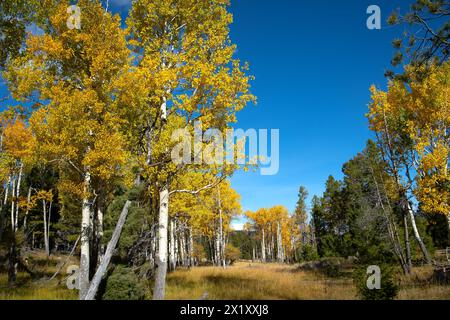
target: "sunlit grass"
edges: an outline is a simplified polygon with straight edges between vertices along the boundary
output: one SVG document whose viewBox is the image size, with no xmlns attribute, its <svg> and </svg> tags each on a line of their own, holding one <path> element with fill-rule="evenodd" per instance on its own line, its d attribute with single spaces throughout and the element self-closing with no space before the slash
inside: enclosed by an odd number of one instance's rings
<svg viewBox="0 0 450 320">
<path fill-rule="evenodd" d="M 14 286 L 8 286 L 8 278 L 6 273 L 0 273 L 0 300 L 71 300 L 79 298 L 77 292 L 66 288 L 65 281 L 65 271 L 68 265 L 73 264 L 78 264 L 77 259 L 72 257 L 57 276 L 53 280 L 49 281 L 50 277 L 55 273 L 59 266 L 65 261 L 66 257 L 61 255 L 53 256 L 47 258 L 43 252 L 33 252 L 25 255 L 23 260 L 27 262 L 27 267 L 35 273 L 35 278 L 24 272 L 18 272 L 16 282 Z"/>
<path fill-rule="evenodd" d="M 321 273 L 301 270 L 297 266 L 280 264 L 266 264 L 246 262 L 239 262 L 234 265 L 225 269 L 218 267 L 199 267 L 188 269 L 181 269 L 168 274 L 166 293 L 166 298 L 170 300 L 203 299 L 220 300 L 265 300 L 269 299 L 282 300 L 317 300 L 358 299 L 357 292 L 350 274 L 337 278 L 330 278 Z M 77 258 L 71 258 L 70 262 L 62 268 L 61 272 L 54 280 L 48 281 L 60 264 L 65 260 L 65 255 L 53 256 L 48 259 L 43 254 L 34 252 L 27 257 L 28 267 L 36 273 L 35 279 L 25 272 L 19 272 L 15 286 L 9 288 L 6 273 L 0 273 L 0 300 L 70 300 L 78 298 L 76 290 L 70 290 L 66 288 L 65 280 L 67 276 L 64 272 L 69 264 L 78 264 Z M 398 277 L 400 288 L 398 299 L 437 299 L 450 300 L 450 285 L 439 285 L 432 280 L 433 268 L 429 267 L 414 268 L 412 275 Z M 151 298 L 152 281 L 146 281 L 148 289 L 147 298 Z"/>
<path fill-rule="evenodd" d="M 168 275 L 167 292 L 167 299 L 198 299 L 207 294 L 208 299 L 224 299 L 237 300 L 246 299 L 250 300 L 269 299 L 297 300 L 304 299 L 356 299 L 356 292 L 351 279 L 327 279 L 317 274 L 308 272 L 298 271 L 295 266 L 272 264 L 246 263 L 242 262 L 226 269 L 214 267 L 201 267 L 188 270 L 180 270 Z"/>
<path fill-rule="evenodd" d="M 429 266 L 417 267 L 413 269 L 411 274 L 407 276 L 402 276 L 400 279 L 400 283 L 401 289 L 397 299 L 408 300 L 414 299 L 419 300 L 427 299 L 428 300 L 450 300 L 450 285 L 440 285 L 433 281 L 433 267 Z"/>
<path fill-rule="evenodd" d="M 207 295 L 207 299 L 252 300 L 277 299 L 290 300 L 338 300 L 359 299 L 352 279 L 348 277 L 342 278 L 327 278 L 323 275 L 308 271 L 299 271 L 295 266 L 274 264 L 245 263 L 241 262 L 226 269 L 215 267 L 201 267 L 188 270 L 179 270 L 173 273 L 169 274 L 167 286 L 167 299 L 175 300 L 184 299 L 199 299 Z M 416 268 L 411 276 L 399 276 L 400 291 L 397 299 L 441 299 L 446 300 L 450 299 L 450 286 L 436 284 L 431 281 L 432 267 Z"/>
</svg>

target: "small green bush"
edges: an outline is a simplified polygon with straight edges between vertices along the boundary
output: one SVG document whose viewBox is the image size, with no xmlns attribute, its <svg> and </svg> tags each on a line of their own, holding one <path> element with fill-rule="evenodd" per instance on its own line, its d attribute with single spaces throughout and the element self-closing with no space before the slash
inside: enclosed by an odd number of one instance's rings
<svg viewBox="0 0 450 320">
<path fill-rule="evenodd" d="M 230 244 L 227 244 L 226 246 L 225 253 L 225 257 L 227 262 L 231 265 L 240 258 L 241 254 L 240 249 Z"/>
<path fill-rule="evenodd" d="M 107 278 L 105 291 L 103 295 L 103 300 L 143 300 L 145 296 L 145 289 L 143 285 L 133 271 L 129 268 L 121 266 L 117 266 L 109 277 Z"/>
<path fill-rule="evenodd" d="M 334 258 L 330 257 L 331 258 L 324 258 L 320 260 L 319 267 L 320 269 L 326 276 L 331 277 L 340 277 L 342 274 L 341 269 L 342 259 L 338 258 Z"/>
</svg>

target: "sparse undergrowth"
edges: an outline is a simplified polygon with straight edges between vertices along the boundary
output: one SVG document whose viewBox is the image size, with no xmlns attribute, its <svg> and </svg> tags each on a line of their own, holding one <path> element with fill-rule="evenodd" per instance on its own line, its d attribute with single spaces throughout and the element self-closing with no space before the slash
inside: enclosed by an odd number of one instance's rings
<svg viewBox="0 0 450 320">
<path fill-rule="evenodd" d="M 66 255 L 53 255 L 47 258 L 43 252 L 39 251 L 29 252 L 24 255 L 24 260 L 27 264 L 27 267 L 34 273 L 34 277 L 25 272 L 18 272 L 16 285 L 11 287 L 8 284 L 7 273 L 0 273 L 0 300 L 73 300 L 78 298 L 78 293 L 73 290 L 69 290 L 66 286 L 66 267 L 72 264 L 78 264 L 76 258 L 71 257 L 66 265 L 61 269 L 59 274 L 55 278 L 50 281 L 49 280 L 59 267 L 66 259 Z"/>
<path fill-rule="evenodd" d="M 264 299 L 305 300 L 328 299 L 332 300 L 341 299 L 359 299 L 351 274 L 344 272 L 338 277 L 331 277 L 322 272 L 315 270 L 305 270 L 297 265 L 267 264 L 240 261 L 225 269 L 217 267 L 199 267 L 188 269 L 180 269 L 168 275 L 166 298 L 170 300 L 189 299 L 208 299 L 215 300 L 220 299 L 239 300 L 244 299 L 255 300 Z M 65 256 L 53 256 L 48 259 L 40 253 L 35 252 L 27 258 L 31 270 L 40 274 L 38 278 L 33 278 L 27 273 L 19 272 L 16 286 L 8 287 L 6 273 L 0 274 L 0 300 L 11 299 L 42 300 L 63 300 L 78 299 L 77 292 L 66 288 L 65 281 L 67 264 L 53 281 L 47 281 L 65 258 Z M 450 300 L 450 285 L 438 285 L 433 279 L 433 269 L 429 267 L 417 267 L 410 276 L 398 276 L 397 281 L 400 287 L 397 299 L 435 299 Z M 147 289 L 146 298 L 151 298 L 151 282 L 142 280 Z M 69 264 L 77 264 L 76 258 L 72 258 Z"/>
</svg>

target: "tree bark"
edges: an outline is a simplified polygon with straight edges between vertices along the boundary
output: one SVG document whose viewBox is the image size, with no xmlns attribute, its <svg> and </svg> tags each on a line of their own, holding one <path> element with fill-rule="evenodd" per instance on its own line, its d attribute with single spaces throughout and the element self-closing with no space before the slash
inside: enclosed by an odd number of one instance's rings
<svg viewBox="0 0 450 320">
<path fill-rule="evenodd" d="M 192 267 L 193 267 L 195 263 L 194 258 L 194 246 L 193 231 L 192 226 L 190 226 L 189 231 L 189 266 Z"/>
<path fill-rule="evenodd" d="M 83 300 L 94 300 L 96 294 L 101 281 L 105 274 L 108 266 L 110 262 L 114 250 L 120 238 L 121 233 L 126 220 L 131 202 L 127 201 L 124 206 L 118 221 L 111 239 L 108 244 L 102 261 L 93 278 L 86 294 Z"/>
<path fill-rule="evenodd" d="M 179 245 L 180 251 L 180 257 L 182 266 L 185 267 L 186 265 L 186 244 L 185 231 L 184 226 L 181 231 L 179 233 L 180 247 Z"/>
<path fill-rule="evenodd" d="M 5 188 L 5 195 L 3 201 L 1 210 L 0 225 L 0 239 L 2 239 L 3 234 L 5 226 L 7 207 L 8 196 L 10 183 L 11 183 L 11 176 L 9 176 Z"/>
<path fill-rule="evenodd" d="M 420 235 L 416 225 L 414 213 L 412 209 L 411 205 L 408 200 L 407 203 L 407 208 L 411 222 L 415 238 L 419 245 L 423 254 L 427 264 L 431 264 L 432 262 L 431 258 L 427 249 Z"/>
<path fill-rule="evenodd" d="M 97 249 L 97 264 L 100 265 L 104 257 L 105 251 L 104 245 L 102 245 L 102 241 L 104 233 L 103 226 L 103 219 L 104 213 L 103 215 L 104 205 L 102 199 L 98 202 L 97 210 L 96 229 L 95 238 Z"/>
<path fill-rule="evenodd" d="M 15 232 L 17 232 L 18 228 L 19 209 L 18 198 L 19 200 L 21 184 L 23 173 L 23 168 L 24 166 L 22 162 L 20 165 L 16 192 L 16 197 L 17 201 L 16 205 L 15 224 Z"/>
<path fill-rule="evenodd" d="M 171 219 L 170 222 L 170 239 L 169 250 L 170 262 L 169 260 L 170 270 L 172 271 L 176 269 L 175 260 L 175 235 L 174 237 L 175 231 L 175 224 L 174 219 Z"/>
<path fill-rule="evenodd" d="M 407 216 L 405 215 L 403 216 L 404 228 L 405 247 L 406 251 L 406 257 L 409 270 L 411 270 L 412 266 L 411 251 L 409 238 L 409 234 Z"/>
<path fill-rule="evenodd" d="M 23 229 L 26 230 L 27 225 L 27 221 L 29 212 L 28 206 L 30 205 L 31 199 L 32 188 L 30 187 L 29 186 L 27 197 L 27 209 L 25 213 L 23 225 Z"/>
<path fill-rule="evenodd" d="M 8 266 L 8 284 L 11 285 L 15 284 L 17 273 L 17 254 L 16 239 L 15 235 L 16 231 L 15 222 L 15 203 L 16 189 L 15 178 L 13 178 L 12 183 L 12 190 L 11 213 L 11 227 L 13 234 L 11 241 L 11 244 L 9 249 Z"/>
<path fill-rule="evenodd" d="M 219 219 L 219 265 L 222 265 L 223 268 L 226 268 L 225 253 L 225 244 L 223 232 L 223 226 L 222 209 L 220 209 L 219 214 L 220 218 Z"/>
<path fill-rule="evenodd" d="M 155 274 L 155 283 L 153 297 L 154 300 L 163 300 L 165 296 L 165 283 L 167 271 L 167 257 L 168 219 L 169 197 L 169 193 L 168 188 L 166 185 L 160 192 L 159 218 L 158 229 L 158 247 L 156 259 L 157 268 Z"/>
<path fill-rule="evenodd" d="M 83 300 L 89 288 L 89 281 L 90 259 L 90 235 L 92 231 L 91 219 L 92 211 L 92 205 L 91 200 L 89 195 L 91 190 L 91 179 L 90 172 L 87 170 L 85 174 L 84 181 L 84 198 L 82 204 L 82 212 L 81 235 L 81 252 L 80 257 L 79 280 L 79 299 Z"/>
<path fill-rule="evenodd" d="M 15 205 L 16 193 L 15 195 L 16 189 L 16 180 L 13 176 L 12 182 L 11 207 L 11 228 L 13 233 L 15 233 Z"/>
<path fill-rule="evenodd" d="M 264 228 L 262 228 L 262 232 L 261 249 L 261 259 L 263 263 L 266 262 L 266 256 L 265 239 L 265 233 Z"/>
<path fill-rule="evenodd" d="M 178 266 L 180 261 L 179 254 L 179 236 L 177 231 L 176 233 L 176 228 L 178 228 L 178 226 L 175 226 L 174 243 L 174 248 L 175 262 L 175 266 Z"/>
<path fill-rule="evenodd" d="M 282 263 L 284 259 L 283 258 L 282 238 L 281 230 L 281 226 L 279 222 L 277 222 L 277 258 L 278 262 Z"/>
<path fill-rule="evenodd" d="M 47 258 L 50 254 L 49 250 L 49 247 L 47 221 L 47 210 L 46 201 L 44 200 L 42 200 L 43 208 L 43 213 L 44 231 L 44 245 Z"/>
</svg>

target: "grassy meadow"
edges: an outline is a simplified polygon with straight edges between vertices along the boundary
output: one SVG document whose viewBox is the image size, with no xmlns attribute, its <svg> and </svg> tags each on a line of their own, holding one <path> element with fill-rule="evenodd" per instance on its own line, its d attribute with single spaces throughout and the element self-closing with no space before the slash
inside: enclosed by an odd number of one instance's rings
<svg viewBox="0 0 450 320">
<path fill-rule="evenodd" d="M 196 300 L 200 299 L 215 300 L 240 300 L 244 299 L 253 300 L 348 300 L 359 299 L 356 288 L 353 281 L 351 272 L 344 272 L 338 277 L 330 277 L 317 270 L 305 270 L 296 265 L 279 264 L 273 263 L 264 264 L 253 262 L 240 261 L 225 269 L 211 266 L 181 269 L 168 274 L 166 300 Z M 77 291 L 66 289 L 66 265 L 78 263 L 75 258 L 71 258 L 69 263 L 64 266 L 60 274 L 49 282 L 50 277 L 66 259 L 64 255 L 52 256 L 47 259 L 41 252 L 26 255 L 29 269 L 35 273 L 34 277 L 24 272 L 19 272 L 17 284 L 13 287 L 8 286 L 6 273 L 0 273 L 0 300 L 66 300 L 77 299 Z M 417 267 L 410 276 L 398 276 L 397 281 L 401 287 L 397 299 L 435 299 L 450 300 L 450 286 L 437 284 L 431 280 L 433 271 L 432 267 Z M 151 297 L 152 283 L 147 281 L 146 285 L 148 289 L 147 298 Z"/>
</svg>

